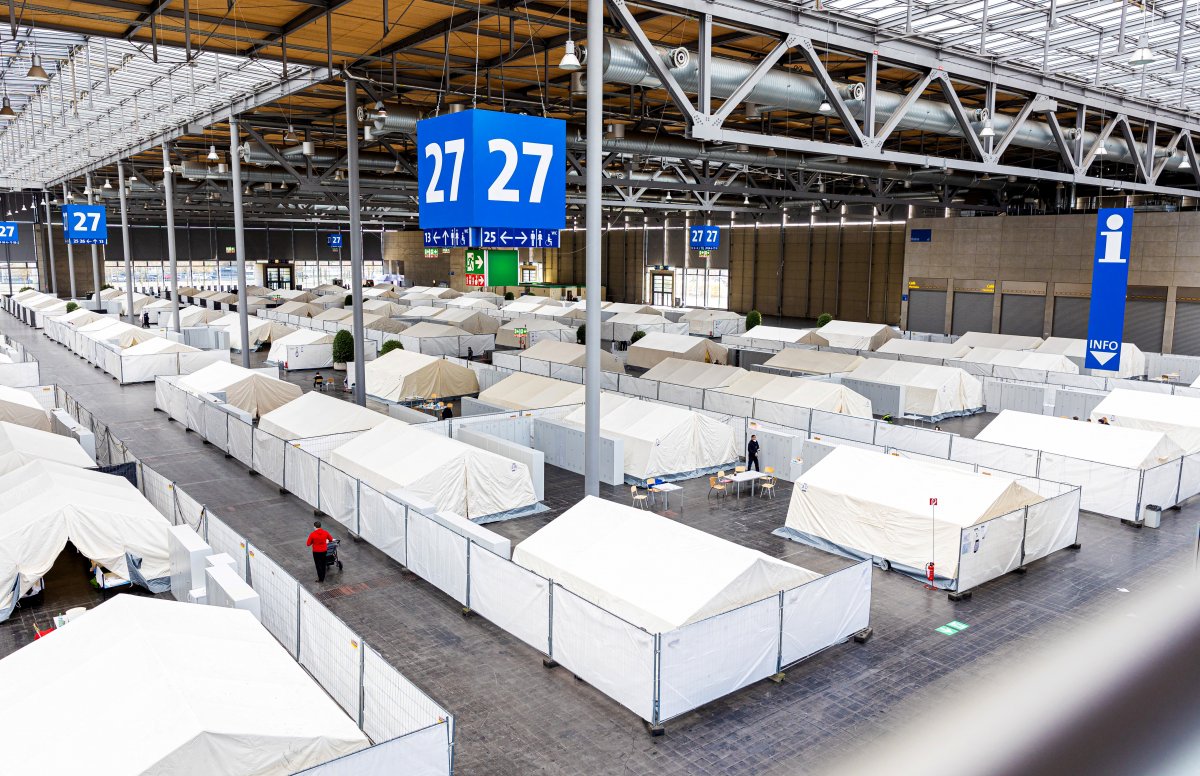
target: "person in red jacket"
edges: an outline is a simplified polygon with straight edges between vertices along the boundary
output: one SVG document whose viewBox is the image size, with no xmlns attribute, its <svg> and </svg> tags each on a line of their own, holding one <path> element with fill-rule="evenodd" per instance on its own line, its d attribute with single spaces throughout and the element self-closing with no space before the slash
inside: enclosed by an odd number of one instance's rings
<svg viewBox="0 0 1200 776">
<path fill-rule="evenodd" d="M 324 582 L 327 567 L 326 556 L 329 541 L 333 539 L 332 535 L 321 527 L 321 521 L 314 521 L 314 529 L 307 538 L 307 545 L 312 547 L 313 557 L 318 576 L 317 582 Z"/>
</svg>

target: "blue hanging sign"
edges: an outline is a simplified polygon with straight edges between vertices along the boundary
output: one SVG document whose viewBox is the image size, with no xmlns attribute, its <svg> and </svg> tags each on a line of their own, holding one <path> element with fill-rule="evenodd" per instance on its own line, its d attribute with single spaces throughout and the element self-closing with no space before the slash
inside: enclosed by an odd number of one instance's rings
<svg viewBox="0 0 1200 776">
<path fill-rule="evenodd" d="M 103 205 L 70 205 L 63 207 L 63 217 L 66 242 L 73 244 L 107 244 L 107 233 L 106 212 Z"/>
<path fill-rule="evenodd" d="M 331 248 L 337 249 L 342 247 L 342 234 L 331 234 L 327 236 L 327 245 Z"/>
<path fill-rule="evenodd" d="M 910 232 L 910 242 L 931 242 L 932 238 L 932 229 L 912 229 Z"/>
<path fill-rule="evenodd" d="M 496 227 L 561 229 L 565 226 L 566 124 L 562 120 L 481 110 L 468 110 L 419 121 L 417 130 L 420 227 L 425 230 L 462 227 Z"/>
<path fill-rule="evenodd" d="M 12 245 L 19 244 L 18 222 L 0 222 L 0 244 Z"/>
<path fill-rule="evenodd" d="M 472 231 L 478 233 L 478 239 L 473 243 L 473 247 L 526 248 L 559 248 L 560 231 L 555 229 L 521 228 L 505 228 L 482 228 Z"/>
<path fill-rule="evenodd" d="M 720 240 L 720 227 L 708 225 L 699 225 L 689 227 L 689 248 L 696 250 L 714 250 L 719 248 Z"/>
<path fill-rule="evenodd" d="M 1133 217 L 1133 208 L 1110 208 L 1098 210 L 1085 364 L 1085 368 L 1110 371 L 1119 371 L 1122 345 Z"/>
</svg>

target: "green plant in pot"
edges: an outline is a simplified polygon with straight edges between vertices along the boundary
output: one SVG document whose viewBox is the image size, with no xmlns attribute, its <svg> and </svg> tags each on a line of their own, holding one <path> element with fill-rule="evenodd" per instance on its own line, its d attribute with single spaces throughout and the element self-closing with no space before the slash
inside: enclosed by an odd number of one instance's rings
<svg viewBox="0 0 1200 776">
<path fill-rule="evenodd" d="M 76 302 L 72 301 L 67 303 L 66 308 L 66 312 L 69 313 L 73 312 L 79 309 L 79 305 Z"/>
<path fill-rule="evenodd" d="M 332 345 L 332 356 L 335 370 L 345 371 L 347 362 L 353 361 L 355 357 L 355 345 L 353 335 L 347 330 L 343 329 L 336 332 Z"/>
<path fill-rule="evenodd" d="M 747 313 L 746 320 L 746 329 L 749 330 L 754 328 L 762 324 L 762 316 L 760 312 L 756 310 L 752 310 Z"/>
<path fill-rule="evenodd" d="M 380 355 L 385 355 L 395 350 L 404 350 L 403 346 L 400 341 L 393 339 L 389 339 L 383 343 L 380 351 Z"/>
<path fill-rule="evenodd" d="M 829 313 L 822 313 L 817 320 L 817 328 L 823 327 L 829 323 L 834 320 L 834 316 Z"/>
<path fill-rule="evenodd" d="M 646 336 L 646 332 L 641 330 L 637 330 L 630 336 L 630 345 L 637 342 Z"/>
</svg>

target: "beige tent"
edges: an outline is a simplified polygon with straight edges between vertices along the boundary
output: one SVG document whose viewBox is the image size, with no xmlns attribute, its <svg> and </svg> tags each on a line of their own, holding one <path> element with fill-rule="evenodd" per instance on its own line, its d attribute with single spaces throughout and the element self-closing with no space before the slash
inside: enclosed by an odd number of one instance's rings
<svg viewBox="0 0 1200 776">
<path fill-rule="evenodd" d="M 317 298 L 315 294 L 307 291 L 296 289 L 280 289 L 271 291 L 271 295 L 290 301 L 312 302 Z"/>
<path fill-rule="evenodd" d="M 325 308 L 313 303 L 295 301 L 285 302 L 285 303 L 274 309 L 275 313 L 280 314 L 295 315 L 301 317 L 306 317 L 310 316 L 315 317 L 323 313 Z"/>
<path fill-rule="evenodd" d="M 645 379 L 705 389 L 718 388 L 729 385 L 748 372 L 738 367 L 693 361 L 671 357 L 661 361 L 641 376 Z"/>
<path fill-rule="evenodd" d="M 527 349 L 520 354 L 522 358 L 540 360 L 559 364 L 583 367 L 585 363 L 586 350 L 585 346 L 576 343 L 547 340 L 538 343 Z M 624 367 L 616 358 L 606 351 L 601 351 L 601 369 L 605 371 L 624 373 Z"/>
<path fill-rule="evenodd" d="M 747 330 L 739 336 L 743 340 L 750 341 L 751 346 L 771 350 L 778 350 L 789 344 L 827 345 L 826 341 L 819 336 L 816 329 L 797 329 L 760 325 Z"/>
<path fill-rule="evenodd" d="M 971 350 L 969 346 L 958 343 L 931 342 L 918 340 L 910 340 L 897 338 L 885 342 L 877 348 L 876 352 L 896 355 L 935 359 L 950 360 L 960 359 L 967 355 Z"/>
<path fill-rule="evenodd" d="M 480 311 L 465 309 L 452 309 L 446 308 L 433 317 L 433 322 L 453 326 L 472 334 L 496 334 L 499 328 L 499 320 Z"/>
<path fill-rule="evenodd" d="M 955 343 L 965 345 L 971 348 L 992 348 L 1004 350 L 1033 350 L 1040 346 L 1044 341 L 1041 337 L 991 333 L 985 332 L 967 332 L 957 339 Z"/>
<path fill-rule="evenodd" d="M 93 468 L 96 464 L 73 437 L 60 435 L 47 431 L 23 426 L 0 420 L 0 474 L 6 474 L 34 460 L 52 460 L 66 465 L 83 468 Z"/>
<path fill-rule="evenodd" d="M 132 356 L 199 352 L 200 349 L 162 337 L 153 336 L 123 350 L 122 356 Z"/>
<path fill-rule="evenodd" d="M 404 319 L 432 318 L 442 312 L 446 308 L 418 305 L 409 308 L 401 313 L 400 317 Z"/>
<path fill-rule="evenodd" d="M 628 351 L 627 363 L 632 366 L 648 369 L 668 358 L 675 358 L 710 363 L 726 364 L 728 360 L 728 348 L 711 340 L 694 336 L 660 333 L 649 333 L 640 340 L 631 344 Z"/>
<path fill-rule="evenodd" d="M 405 331 L 410 328 L 410 324 L 396 319 L 379 316 L 375 316 L 369 328 L 373 330 L 389 333 L 398 334 Z"/>
<path fill-rule="evenodd" d="M 309 290 L 316 295 L 343 295 L 350 293 L 349 290 L 340 286 L 332 284 L 323 284 Z"/>
<path fill-rule="evenodd" d="M 445 300 L 445 304 L 447 308 L 456 308 L 480 310 L 484 311 L 491 310 L 497 310 L 498 306 L 489 299 L 476 297 L 471 294 L 467 294 L 455 299 Z"/>
<path fill-rule="evenodd" d="M 714 390 L 715 392 L 751 398 L 761 401 L 807 408 L 865 418 L 872 418 L 872 408 L 870 400 L 845 386 L 836 383 L 776 375 L 760 372 L 747 372 L 731 384 Z"/>
<path fill-rule="evenodd" d="M 227 403 L 257 417 L 273 410 L 301 396 L 302 392 L 299 386 L 273 377 L 226 362 L 217 362 L 181 378 L 177 384 L 181 388 L 192 393 L 225 393 Z"/>
<path fill-rule="evenodd" d="M 269 319 L 252 316 L 248 318 L 248 327 L 249 339 L 254 346 L 266 342 L 270 342 L 294 332 L 295 328 Z M 230 348 L 241 349 L 241 334 L 238 313 L 230 313 L 209 324 L 215 328 L 223 328 L 228 332 Z"/>
<path fill-rule="evenodd" d="M 866 360 L 861 356 L 834 352 L 785 347 L 763 365 L 767 367 L 799 373 L 818 375 L 834 374 L 853 371 Z"/>
<path fill-rule="evenodd" d="M 832 347 L 859 350 L 876 351 L 885 343 L 900 336 L 896 330 L 884 324 L 834 320 L 814 332 Z"/>
<path fill-rule="evenodd" d="M 642 314 L 656 317 L 661 317 L 661 313 L 653 307 L 648 305 L 629 303 L 610 303 L 602 307 L 604 313 L 610 313 L 614 315 L 629 314 Z M 585 302 L 581 307 L 587 303 Z"/>
<path fill-rule="evenodd" d="M 302 396 L 262 416 L 258 425 L 259 429 L 285 440 L 319 437 L 368 430 L 388 420 L 387 415 L 319 392 L 308 392 Z"/>
<path fill-rule="evenodd" d="M 478 379 L 472 370 L 444 359 L 406 350 L 395 350 L 365 364 L 366 393 L 384 400 L 398 402 L 422 399 L 443 398 L 477 393 L 479 389 Z"/>
<path fill-rule="evenodd" d="M 514 333 L 518 329 L 525 329 L 527 333 L 527 339 L 525 344 L 532 346 L 544 340 L 572 342 L 576 341 L 576 329 L 553 320 L 526 317 L 511 320 L 499 327 L 496 333 L 496 346 L 511 347 L 521 347 L 522 343 L 519 337 Z"/>
<path fill-rule="evenodd" d="M 401 314 L 406 308 L 391 301 L 386 299 L 366 299 L 362 306 L 365 313 L 370 313 L 387 317 Z"/>
<path fill-rule="evenodd" d="M 45 431 L 51 431 L 50 415 L 31 394 L 21 389 L 0 385 L 0 421 L 2 421 Z"/>
<path fill-rule="evenodd" d="M 692 309 L 683 314 L 681 321 L 689 325 L 689 333 L 701 336 L 713 336 L 740 335 L 745 329 L 745 317 L 739 314 L 728 310 L 705 309 Z"/>
<path fill-rule="evenodd" d="M 312 320 L 317 321 L 330 321 L 337 322 L 350 317 L 352 314 L 352 309 L 336 307 L 330 307 L 312 316 Z"/>
<path fill-rule="evenodd" d="M 514 410 L 529 410 L 560 406 L 566 406 L 584 403 L 584 385 L 523 372 L 513 374 L 480 393 L 479 400 L 493 406 Z"/>
</svg>

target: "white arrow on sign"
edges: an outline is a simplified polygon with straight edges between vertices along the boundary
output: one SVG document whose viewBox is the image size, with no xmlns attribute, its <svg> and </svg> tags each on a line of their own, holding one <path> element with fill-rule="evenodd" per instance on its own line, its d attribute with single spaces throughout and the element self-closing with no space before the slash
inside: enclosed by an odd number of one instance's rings
<svg viewBox="0 0 1200 776">
<path fill-rule="evenodd" d="M 1098 351 L 1092 350 L 1091 354 L 1098 363 L 1103 366 L 1117 354 L 1109 352 Z"/>
<path fill-rule="evenodd" d="M 499 236 L 499 240 L 505 245 L 511 240 L 507 232 L 501 232 Z"/>
<path fill-rule="evenodd" d="M 523 245 L 528 241 L 529 237 L 528 233 L 522 232 L 518 238 Z"/>
</svg>

